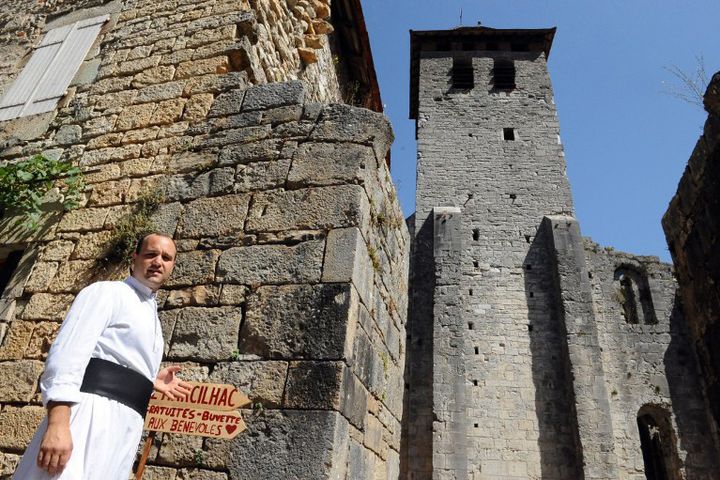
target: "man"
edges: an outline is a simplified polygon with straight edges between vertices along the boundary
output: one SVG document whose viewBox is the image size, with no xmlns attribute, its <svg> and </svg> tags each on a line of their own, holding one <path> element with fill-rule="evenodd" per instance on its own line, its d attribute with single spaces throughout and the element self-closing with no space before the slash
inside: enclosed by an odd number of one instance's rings
<svg viewBox="0 0 720 480">
<path fill-rule="evenodd" d="M 56 479 L 81 480 L 126 480 L 131 469 L 142 433 L 144 414 L 153 389 L 173 398 L 182 398 L 190 392 L 188 386 L 175 375 L 181 369 L 175 365 L 159 371 L 164 345 L 155 298 L 156 292 L 169 277 L 175 264 L 176 248 L 172 238 L 154 233 L 141 238 L 132 257 L 131 275 L 123 282 L 97 282 L 79 292 L 50 350 L 40 383 L 43 402 L 48 412 L 25 453 L 13 478 L 17 480 Z"/>
</svg>

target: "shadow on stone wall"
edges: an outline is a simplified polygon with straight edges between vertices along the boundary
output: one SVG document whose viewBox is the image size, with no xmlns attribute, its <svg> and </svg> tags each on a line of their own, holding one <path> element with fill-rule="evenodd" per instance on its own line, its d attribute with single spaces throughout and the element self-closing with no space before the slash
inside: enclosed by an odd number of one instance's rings
<svg viewBox="0 0 720 480">
<path fill-rule="evenodd" d="M 433 222 L 432 215 L 428 215 L 415 237 L 411 254 L 410 275 L 410 295 L 408 307 L 408 335 L 405 369 L 406 384 L 402 424 L 401 457 L 401 478 L 412 478 L 418 480 L 432 479 L 433 470 L 432 460 L 433 456 L 433 353 L 434 349 L 433 334 L 433 322 L 435 279 L 435 267 L 433 253 Z"/>
<path fill-rule="evenodd" d="M 698 366 L 692 352 L 688 330 L 683 316 L 680 297 L 676 293 L 673 303 L 670 319 L 670 343 L 664 355 L 664 364 L 677 430 L 678 450 L 685 452 L 684 467 L 685 478 L 694 479 L 720 479 L 720 466 L 716 464 L 720 454 L 716 445 L 709 445 L 710 434 L 709 427 L 711 420 L 705 407 L 699 377 Z"/>
<path fill-rule="evenodd" d="M 543 222 L 532 242 L 524 263 L 525 293 L 528 311 L 528 333 L 530 344 L 533 382 L 535 389 L 535 410 L 537 417 L 538 441 L 542 478 L 578 480 L 583 478 L 581 450 L 573 398 L 572 377 L 566 339 L 567 334 L 558 305 L 560 300 L 557 285 L 553 273 L 554 267 L 548 244 L 549 232 L 544 232 L 547 223 Z"/>
</svg>

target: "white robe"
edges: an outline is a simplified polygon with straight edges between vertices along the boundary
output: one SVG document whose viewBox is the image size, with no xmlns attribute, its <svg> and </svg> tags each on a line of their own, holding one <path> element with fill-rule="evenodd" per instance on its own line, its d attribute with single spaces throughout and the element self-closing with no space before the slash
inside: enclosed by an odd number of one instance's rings
<svg viewBox="0 0 720 480">
<path fill-rule="evenodd" d="M 62 474 L 53 476 L 37 467 L 36 461 L 48 418 L 43 420 L 16 470 L 14 480 L 126 480 L 131 469 L 142 433 L 143 421 L 141 416 L 131 408 L 108 398 L 79 391 L 86 367 L 91 357 L 108 360 L 139 372 L 152 381 L 156 378 L 163 353 L 163 340 L 154 293 L 131 276 L 123 282 L 98 282 L 87 287 L 79 293 L 66 317 L 50 350 L 40 382 L 43 405 L 50 401 L 72 402 L 70 426 L 74 449 Z"/>
</svg>

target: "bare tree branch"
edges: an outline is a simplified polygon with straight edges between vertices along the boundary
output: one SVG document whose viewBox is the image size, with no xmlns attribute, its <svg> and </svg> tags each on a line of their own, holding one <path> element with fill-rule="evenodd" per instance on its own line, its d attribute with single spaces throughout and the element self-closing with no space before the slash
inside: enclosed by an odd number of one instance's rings
<svg viewBox="0 0 720 480">
<path fill-rule="evenodd" d="M 703 109 L 703 97 L 707 88 L 709 81 L 706 71 L 704 58 L 701 53 L 695 57 L 696 61 L 696 65 L 695 72 L 691 73 L 686 72 L 676 65 L 669 66 L 664 66 L 663 69 L 670 73 L 678 83 L 672 84 L 662 81 L 663 86 L 662 93 L 672 96 L 692 105 L 695 105 Z"/>
</svg>

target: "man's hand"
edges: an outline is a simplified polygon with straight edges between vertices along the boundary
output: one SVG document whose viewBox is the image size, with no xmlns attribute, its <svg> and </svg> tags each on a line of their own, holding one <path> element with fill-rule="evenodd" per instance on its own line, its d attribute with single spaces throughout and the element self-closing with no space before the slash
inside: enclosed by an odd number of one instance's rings
<svg viewBox="0 0 720 480">
<path fill-rule="evenodd" d="M 154 383 L 154 389 L 163 394 L 172 400 L 183 400 L 191 391 L 190 384 L 181 380 L 181 379 L 175 374 L 181 370 L 181 366 L 169 366 L 160 371 Z"/>
<path fill-rule="evenodd" d="M 71 456 L 73 446 L 70 428 L 70 403 L 49 402 L 48 407 L 48 425 L 42 440 L 37 460 L 38 466 L 52 475 L 62 472 Z"/>
</svg>

